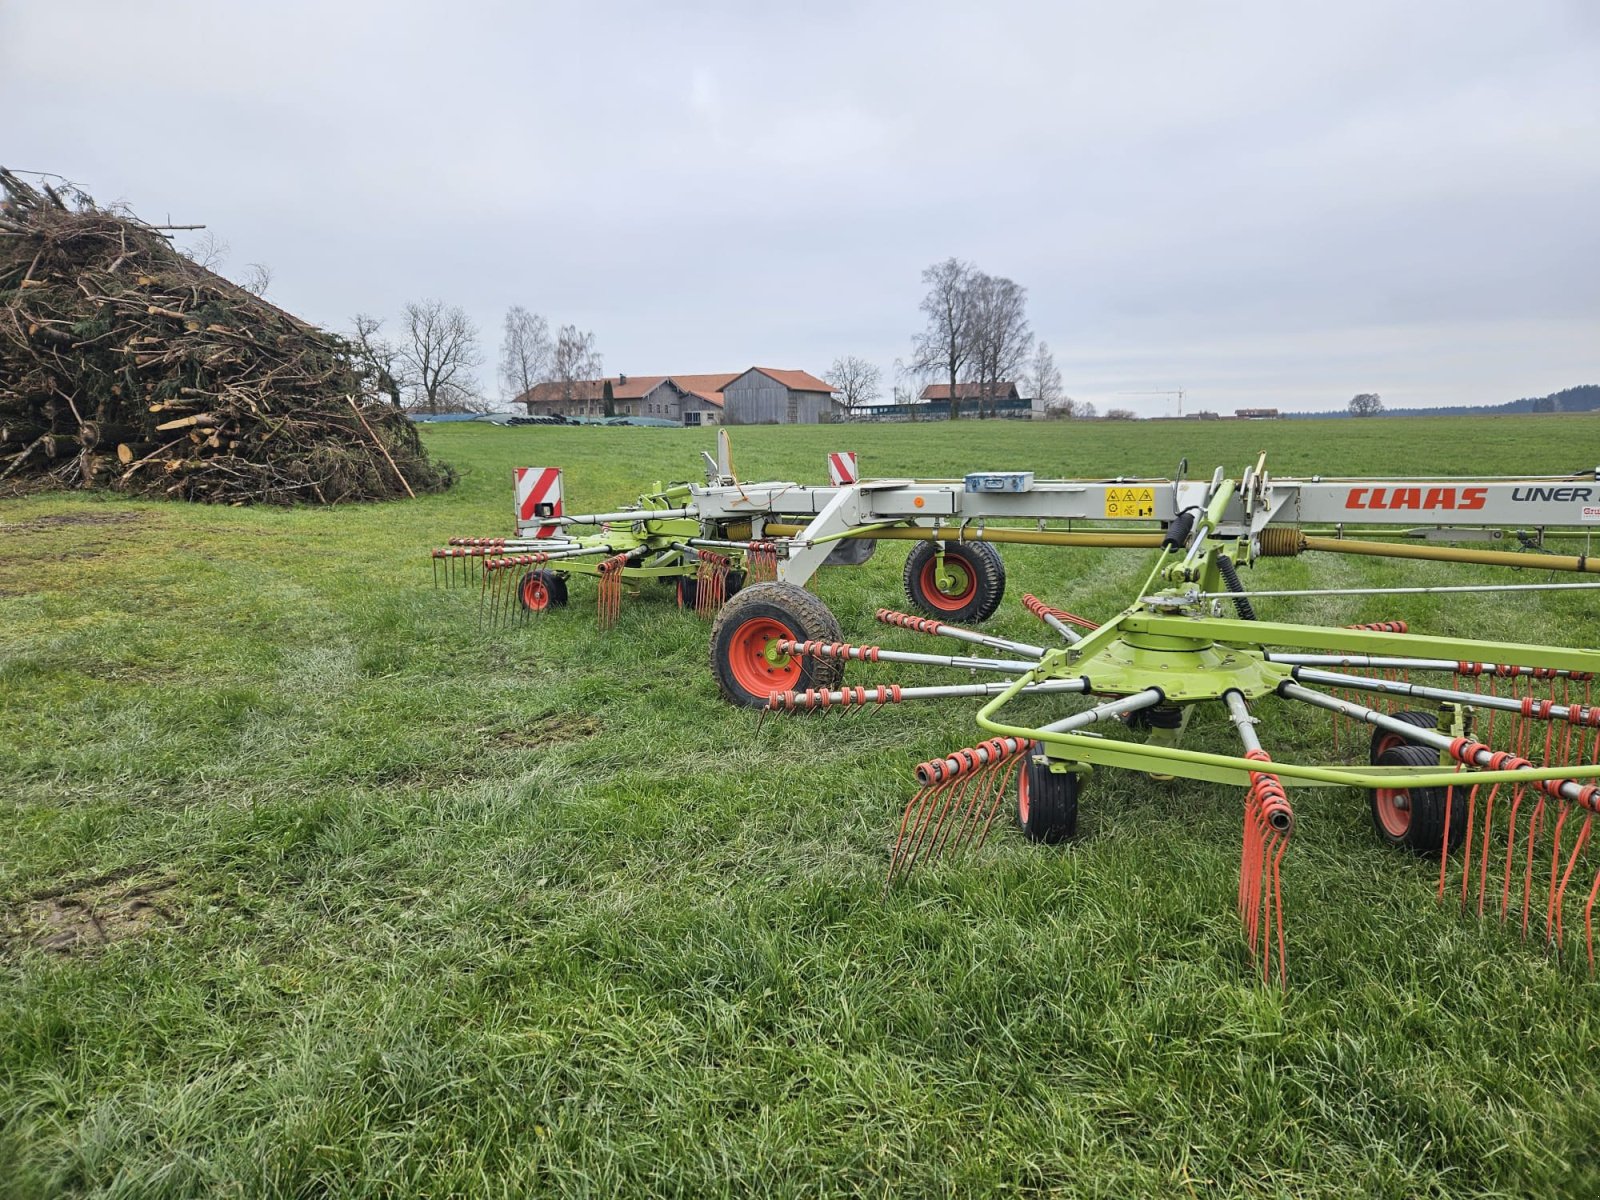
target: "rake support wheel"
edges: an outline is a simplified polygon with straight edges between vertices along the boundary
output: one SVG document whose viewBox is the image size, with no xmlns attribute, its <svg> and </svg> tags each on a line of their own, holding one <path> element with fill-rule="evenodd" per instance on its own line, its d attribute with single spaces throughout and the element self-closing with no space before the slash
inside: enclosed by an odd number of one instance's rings
<svg viewBox="0 0 1600 1200">
<path fill-rule="evenodd" d="M 793 690 L 838 688 L 843 680 L 844 662 L 838 659 L 781 655 L 774 646 L 781 639 L 839 642 L 845 639 L 836 618 L 818 598 L 798 585 L 785 582 L 763 582 L 742 590 L 723 606 L 711 628 L 710 661 L 720 692 L 729 702 L 742 707 L 765 707 L 772 693 Z"/>
<path fill-rule="evenodd" d="M 524 574 L 518 584 L 517 597 L 520 607 L 527 612 L 541 612 L 550 608 L 563 607 L 568 604 L 568 592 L 566 581 L 554 572 L 547 570 L 534 570 Z"/>
<path fill-rule="evenodd" d="M 1449 811 L 1449 852 L 1458 848 L 1464 839 L 1466 830 L 1466 789 L 1442 787 L 1397 787 L 1375 789 L 1371 794 L 1372 819 L 1376 833 L 1388 845 L 1405 849 L 1422 856 L 1437 856 L 1440 852 Z M 1376 765 L 1438 766 L 1439 753 L 1426 747 L 1407 744 L 1390 747 L 1380 755 Z"/>
<path fill-rule="evenodd" d="M 1047 764 L 1030 757 L 1022 764 L 1017 786 L 1017 823 L 1027 840 L 1052 844 L 1075 838 L 1077 833 L 1079 777 L 1075 772 L 1051 772 Z"/>
<path fill-rule="evenodd" d="M 1369 757 L 1369 761 L 1374 765 L 1378 764 L 1383 753 L 1398 746 L 1415 745 L 1398 734 L 1375 728 L 1372 734 Z M 1439 713 L 1426 711 L 1406 710 L 1391 714 L 1393 719 L 1423 729 L 1432 730 L 1437 729 L 1439 721 Z"/>
<path fill-rule="evenodd" d="M 993 546 L 977 542 L 943 544 L 943 566 L 941 571 L 938 543 L 920 541 L 908 556 L 903 573 L 904 588 L 910 602 L 924 613 L 953 622 L 982 622 L 999 608 L 1005 589 L 1004 563 Z"/>
</svg>

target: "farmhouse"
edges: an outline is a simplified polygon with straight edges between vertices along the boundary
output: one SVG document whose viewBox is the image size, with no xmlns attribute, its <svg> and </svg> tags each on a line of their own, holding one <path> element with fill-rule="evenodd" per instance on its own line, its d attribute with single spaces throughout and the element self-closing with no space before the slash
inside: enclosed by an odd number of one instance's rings
<svg viewBox="0 0 1600 1200">
<path fill-rule="evenodd" d="M 570 417 L 601 417 L 605 415 L 604 389 L 607 381 L 612 385 L 612 415 L 667 419 L 689 426 L 720 424 L 809 423 L 830 420 L 841 413 L 828 383 L 803 371 L 753 367 L 739 373 L 618 376 L 593 380 L 551 381 L 535 385 L 514 400 L 532 415 L 560 415 Z"/>
</svg>

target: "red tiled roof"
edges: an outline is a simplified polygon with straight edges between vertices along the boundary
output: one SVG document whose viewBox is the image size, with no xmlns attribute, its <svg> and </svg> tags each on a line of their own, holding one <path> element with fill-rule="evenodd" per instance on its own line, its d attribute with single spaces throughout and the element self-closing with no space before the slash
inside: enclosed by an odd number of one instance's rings
<svg viewBox="0 0 1600 1200">
<path fill-rule="evenodd" d="M 613 377 L 611 381 L 613 385 L 613 395 L 615 399 L 640 399 L 660 385 L 667 377 L 658 375 L 646 376 L 630 376 L 623 381 L 621 377 Z M 603 395 L 603 381 L 599 381 L 600 390 Z"/>
<path fill-rule="evenodd" d="M 609 377 L 615 400 L 640 400 L 669 379 L 683 391 L 693 393 L 717 407 L 722 407 L 721 387 L 738 376 L 738 372 L 710 375 L 634 375 Z M 514 403 L 559 403 L 568 400 L 568 385 L 560 381 L 549 381 L 538 384 L 515 399 Z M 605 379 L 573 381 L 570 386 L 570 400 L 575 401 L 599 401 L 603 396 Z"/>
<path fill-rule="evenodd" d="M 733 373 L 682 375 L 674 375 L 669 377 L 679 387 L 718 408 L 722 408 L 724 404 L 723 388 L 744 372 Z"/>
<path fill-rule="evenodd" d="M 792 390 L 831 393 L 834 389 L 826 382 L 804 371 L 755 367 L 739 372 L 708 374 L 643 375 L 615 376 L 611 380 L 614 400 L 639 400 L 668 379 L 685 393 L 689 393 L 718 408 L 724 405 L 723 391 L 727 385 L 754 369 Z M 515 399 L 516 404 L 565 402 L 568 398 L 568 385 L 558 381 L 539 383 Z M 574 381 L 570 386 L 570 399 L 575 402 L 602 399 L 605 379 Z"/>
<path fill-rule="evenodd" d="M 832 385 L 802 370 L 790 370 L 761 367 L 754 367 L 750 369 L 757 371 L 778 382 L 791 390 L 802 391 L 831 393 L 835 390 Z"/>
<path fill-rule="evenodd" d="M 923 389 L 920 398 L 926 401 L 946 401 L 950 400 L 951 390 L 949 384 L 929 384 Z M 982 394 L 981 386 L 977 383 L 960 383 L 956 385 L 956 396 L 962 400 L 979 398 Z M 1015 384 L 1009 381 L 1000 381 L 996 386 L 994 398 L 1006 398 L 1018 395 Z"/>
</svg>

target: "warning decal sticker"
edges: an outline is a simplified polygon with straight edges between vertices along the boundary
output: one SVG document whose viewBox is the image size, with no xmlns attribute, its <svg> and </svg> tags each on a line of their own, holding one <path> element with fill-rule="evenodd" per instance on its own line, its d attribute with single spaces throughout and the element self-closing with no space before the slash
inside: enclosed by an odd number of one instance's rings
<svg viewBox="0 0 1600 1200">
<path fill-rule="evenodd" d="M 1155 498 L 1154 489 L 1150 487 L 1132 487 L 1110 486 L 1105 491 L 1104 514 L 1107 518 L 1150 518 L 1155 516 Z"/>
</svg>

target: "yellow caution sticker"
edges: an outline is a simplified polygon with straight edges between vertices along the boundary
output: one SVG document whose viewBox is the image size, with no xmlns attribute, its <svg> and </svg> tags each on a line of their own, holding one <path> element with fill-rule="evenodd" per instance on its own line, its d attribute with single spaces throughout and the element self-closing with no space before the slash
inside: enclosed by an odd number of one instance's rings
<svg viewBox="0 0 1600 1200">
<path fill-rule="evenodd" d="M 1110 486 L 1105 491 L 1104 514 L 1106 518 L 1132 519 L 1137 518 L 1153 518 L 1155 514 L 1155 490 L 1151 487 L 1132 487 Z"/>
</svg>

